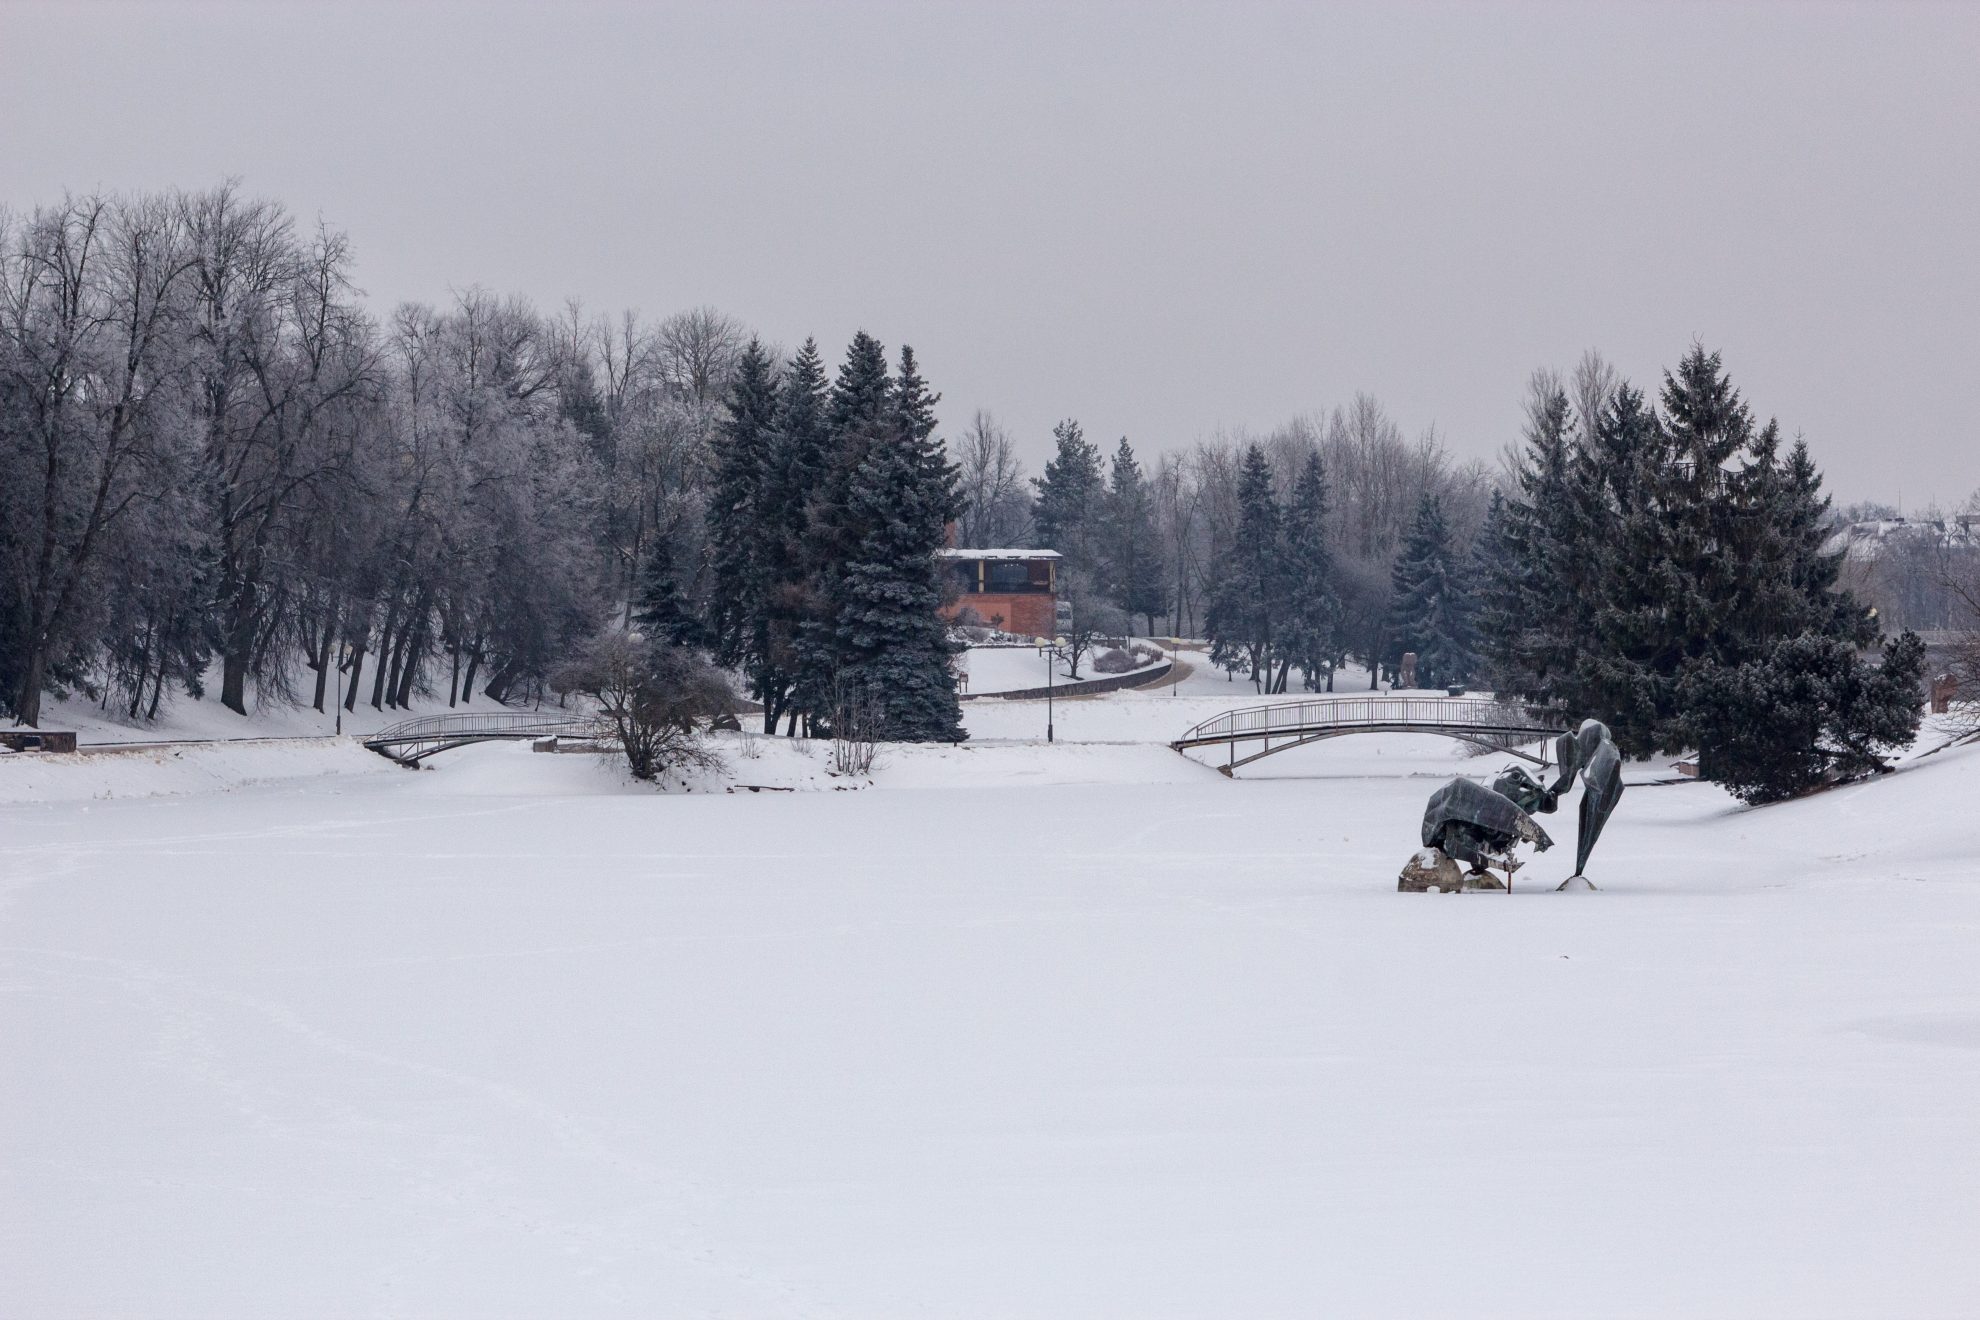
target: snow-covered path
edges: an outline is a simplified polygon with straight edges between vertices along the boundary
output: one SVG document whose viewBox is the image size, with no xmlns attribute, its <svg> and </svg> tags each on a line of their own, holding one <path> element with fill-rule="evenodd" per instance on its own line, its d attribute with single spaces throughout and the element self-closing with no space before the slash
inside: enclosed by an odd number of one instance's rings
<svg viewBox="0 0 1980 1320">
<path fill-rule="evenodd" d="M 1156 746 L 1000 746 L 892 754 L 862 792 L 664 796 L 607 791 L 595 761 L 483 746 L 418 774 L 352 774 L 181 798 L 0 807 L 0 1316 L 657 1316 L 1971 1315 L 1980 1309 L 1980 876 L 1965 848 L 1980 757 L 1954 751 L 1891 780 L 1749 814 L 1702 785 L 1633 788 L 1597 852 L 1598 896 L 1553 895 L 1572 843 L 1539 859 L 1532 892 L 1454 897 L 1392 892 L 1433 776 L 1483 768 L 1439 743 L 1407 738 L 1321 744 L 1231 783 Z"/>
</svg>

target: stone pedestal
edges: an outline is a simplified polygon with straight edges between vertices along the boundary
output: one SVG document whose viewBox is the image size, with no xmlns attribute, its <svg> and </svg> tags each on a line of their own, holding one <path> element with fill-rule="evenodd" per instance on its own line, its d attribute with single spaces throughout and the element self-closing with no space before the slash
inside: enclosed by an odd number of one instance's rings
<svg viewBox="0 0 1980 1320">
<path fill-rule="evenodd" d="M 1464 886 L 1463 873 L 1458 863 L 1436 848 L 1425 848 L 1418 851 L 1406 864 L 1399 877 L 1398 892 L 1459 892 Z"/>
</svg>

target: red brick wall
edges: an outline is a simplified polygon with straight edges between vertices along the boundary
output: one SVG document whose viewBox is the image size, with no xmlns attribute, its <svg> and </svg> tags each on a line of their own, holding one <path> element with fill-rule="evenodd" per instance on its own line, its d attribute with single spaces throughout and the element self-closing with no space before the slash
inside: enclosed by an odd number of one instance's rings
<svg viewBox="0 0 1980 1320">
<path fill-rule="evenodd" d="M 1053 635 L 1055 616 L 1055 595 L 1034 593 L 1012 594 L 992 593 L 969 593 L 959 597 L 942 611 L 944 618 L 952 618 L 965 607 L 971 609 L 987 623 L 991 623 L 1001 615 L 1002 622 L 994 624 L 1006 631 L 1028 636 L 1047 637 Z"/>
</svg>

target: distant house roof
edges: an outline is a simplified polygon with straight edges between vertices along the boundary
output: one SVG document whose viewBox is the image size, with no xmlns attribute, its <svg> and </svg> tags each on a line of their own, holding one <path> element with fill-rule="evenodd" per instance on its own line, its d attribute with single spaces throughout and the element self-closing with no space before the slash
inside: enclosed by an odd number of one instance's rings
<svg viewBox="0 0 1980 1320">
<path fill-rule="evenodd" d="M 1903 517 L 1862 521 L 1845 525 L 1835 530 L 1823 544 L 1826 553 L 1844 552 L 1850 560 L 1861 562 L 1874 561 L 1895 547 L 1941 547 L 1954 550 L 1971 551 L 1980 547 L 1980 514 L 1958 514 L 1944 519 L 1907 519 Z"/>
<path fill-rule="evenodd" d="M 937 551 L 941 558 L 970 560 L 979 559 L 1018 560 L 1056 560 L 1062 558 L 1058 551 L 1038 549 L 1000 548 L 977 549 L 971 548 L 949 548 Z"/>
</svg>

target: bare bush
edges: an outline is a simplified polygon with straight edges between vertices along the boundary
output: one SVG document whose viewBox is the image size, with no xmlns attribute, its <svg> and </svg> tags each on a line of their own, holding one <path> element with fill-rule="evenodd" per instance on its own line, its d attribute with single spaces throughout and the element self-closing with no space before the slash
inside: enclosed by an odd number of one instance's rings
<svg viewBox="0 0 1980 1320">
<path fill-rule="evenodd" d="M 704 722 L 733 707 L 734 699 L 723 676 L 695 653 L 610 629 L 593 637 L 554 678 L 558 690 L 583 694 L 595 701 L 602 735 L 618 742 L 636 779 L 652 780 L 664 771 L 683 767 L 714 768 L 721 762 L 705 742 Z"/>
<path fill-rule="evenodd" d="M 832 722 L 832 761 L 834 773 L 841 775 L 866 775 L 877 761 L 880 714 L 878 704 L 864 688 L 842 680 L 835 684 Z"/>
</svg>

